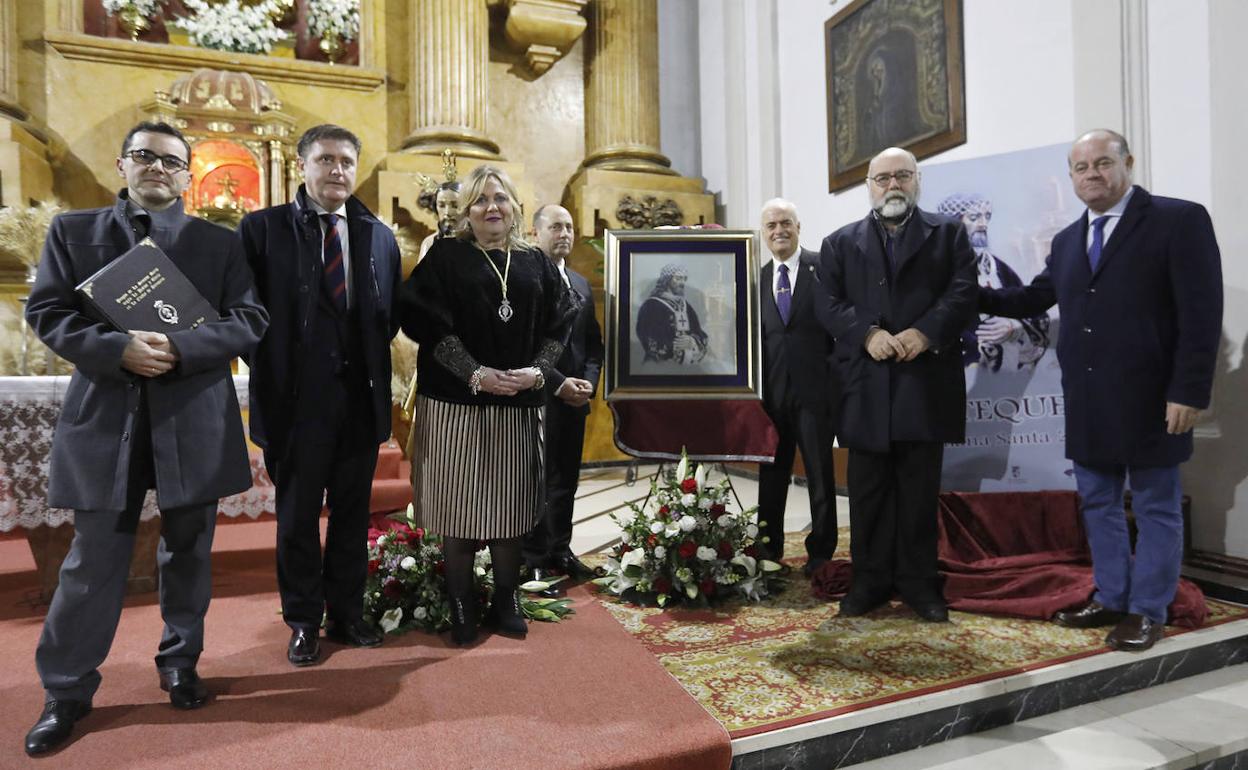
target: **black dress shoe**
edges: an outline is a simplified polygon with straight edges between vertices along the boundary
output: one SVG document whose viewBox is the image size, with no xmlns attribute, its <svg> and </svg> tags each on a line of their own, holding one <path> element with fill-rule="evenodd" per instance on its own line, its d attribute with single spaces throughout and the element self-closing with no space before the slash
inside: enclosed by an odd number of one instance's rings
<svg viewBox="0 0 1248 770">
<path fill-rule="evenodd" d="M 534 567 L 529 570 L 531 580 L 545 582 L 559 576 L 548 568 L 540 567 Z M 561 594 L 558 585 L 552 585 L 548 588 L 540 591 L 532 592 L 543 597 L 550 598 L 558 598 Z"/>
<path fill-rule="evenodd" d="M 51 700 L 46 702 L 41 716 L 27 734 L 25 740 L 25 750 L 28 755 L 33 756 L 48 752 L 65 742 L 69 737 L 76 722 L 91 711 L 91 703 L 74 700 Z"/>
<path fill-rule="evenodd" d="M 940 600 L 928 600 L 912 603 L 908 603 L 911 608 L 923 621 L 937 623 L 944 623 L 949 622 L 948 610 L 946 604 Z"/>
<path fill-rule="evenodd" d="M 288 646 L 288 659 L 290 663 L 298 667 L 310 666 L 319 662 L 320 655 L 319 634 L 318 629 L 301 628 L 293 630 Z"/>
<path fill-rule="evenodd" d="M 1116 625 L 1124 618 L 1124 613 L 1108 609 L 1099 603 L 1093 600 L 1075 609 L 1058 612 L 1054 615 L 1054 621 L 1062 626 L 1081 629 Z"/>
<path fill-rule="evenodd" d="M 1149 649 L 1164 635 L 1164 625 L 1156 622 L 1145 616 L 1137 614 L 1127 614 L 1106 637 L 1106 643 L 1115 650 L 1137 652 Z"/>
<path fill-rule="evenodd" d="M 864 591 L 856 591 L 852 590 L 841 599 L 839 606 L 839 617 L 856 617 L 864 615 L 888 602 L 890 596 L 885 593 L 872 593 Z"/>
<path fill-rule="evenodd" d="M 477 612 L 478 606 L 474 596 L 458 597 L 453 595 L 449 597 L 451 628 L 451 639 L 457 645 L 466 645 L 476 640 L 478 635 L 477 620 Z"/>
<path fill-rule="evenodd" d="M 380 646 L 384 640 L 382 634 L 366 621 L 362 619 L 349 622 L 342 622 L 332 621 L 327 625 L 326 632 L 327 638 L 339 643 L 357 647 L 373 647 Z"/>
<path fill-rule="evenodd" d="M 830 559 L 823 557 L 810 557 L 803 567 L 803 575 L 808 578 L 812 577 L 819 568 L 830 561 Z"/>
<path fill-rule="evenodd" d="M 555 568 L 575 580 L 580 581 L 592 578 L 600 574 L 595 569 L 588 566 L 573 554 L 569 553 L 557 558 L 554 563 Z"/>
<path fill-rule="evenodd" d="M 193 710 L 201 707 L 208 701 L 209 692 L 194 668 L 184 668 L 160 673 L 160 688 L 169 693 L 171 704 L 176 708 L 184 710 Z"/>
<path fill-rule="evenodd" d="M 491 623 L 499 632 L 512 635 L 523 636 L 527 635 L 528 625 L 520 606 L 520 598 L 518 593 L 514 588 L 496 587 L 487 616 L 487 622 Z"/>
</svg>

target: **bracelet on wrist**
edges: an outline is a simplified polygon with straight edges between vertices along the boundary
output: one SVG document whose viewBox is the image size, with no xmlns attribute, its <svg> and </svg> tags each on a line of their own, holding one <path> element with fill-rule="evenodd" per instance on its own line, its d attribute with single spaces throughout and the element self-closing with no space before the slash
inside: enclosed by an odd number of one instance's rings
<svg viewBox="0 0 1248 770">
<path fill-rule="evenodd" d="M 484 367 L 478 367 L 470 376 L 468 383 L 471 393 L 475 396 L 480 393 L 482 383 L 485 376 L 485 372 Z"/>
</svg>

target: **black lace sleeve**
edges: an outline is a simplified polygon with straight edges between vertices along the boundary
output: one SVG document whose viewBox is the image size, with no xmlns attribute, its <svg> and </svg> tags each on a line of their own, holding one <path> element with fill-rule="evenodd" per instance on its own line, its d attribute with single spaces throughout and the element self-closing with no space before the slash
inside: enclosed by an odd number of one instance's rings
<svg viewBox="0 0 1248 770">
<path fill-rule="evenodd" d="M 564 349 L 564 345 L 560 342 L 550 339 L 543 339 L 534 361 L 533 365 L 540 369 L 545 377 L 549 377 Z"/>
<path fill-rule="evenodd" d="M 458 336 L 448 335 L 438 342 L 433 352 L 434 358 L 446 369 L 462 381 L 468 382 L 474 371 L 481 366 L 468 351 Z"/>
</svg>

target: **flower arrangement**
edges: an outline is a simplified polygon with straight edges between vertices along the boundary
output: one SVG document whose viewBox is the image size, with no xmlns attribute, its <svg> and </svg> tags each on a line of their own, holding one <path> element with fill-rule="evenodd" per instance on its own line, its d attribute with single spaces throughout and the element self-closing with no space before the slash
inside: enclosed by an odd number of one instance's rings
<svg viewBox="0 0 1248 770">
<path fill-rule="evenodd" d="M 414 525 L 412 508 L 409 504 L 407 511 L 389 517 L 396 522 L 388 530 L 370 529 L 368 537 L 368 576 L 365 588 L 364 617 L 387 633 L 399 633 L 413 628 L 435 633 L 450 628 L 450 608 L 444 580 L 445 563 L 441 547 L 441 538 Z M 520 609 L 529 619 L 556 622 L 574 611 L 568 599 L 535 598 L 523 596 Z M 476 554 L 474 567 L 475 593 L 484 610 L 494 586 L 488 550 L 481 550 Z M 529 581 L 520 587 L 526 591 L 543 591 L 556 582 Z"/>
<path fill-rule="evenodd" d="M 360 0 L 309 0 L 307 8 L 308 34 L 314 38 L 338 37 L 345 42 L 353 41 L 358 34 L 361 20 L 360 11 Z"/>
<path fill-rule="evenodd" d="M 166 0 L 103 0 L 103 7 L 108 16 L 120 15 L 123 11 L 137 14 L 144 18 L 151 18 Z"/>
<path fill-rule="evenodd" d="M 277 27 L 272 19 L 280 17 L 283 10 L 277 0 L 262 0 L 256 3 L 244 4 L 239 0 L 227 0 L 210 4 L 205 0 L 183 0 L 183 4 L 193 15 L 176 19 L 173 23 L 187 32 L 193 44 L 200 47 L 244 53 L 270 53 L 274 43 L 289 38 L 289 33 Z"/>
<path fill-rule="evenodd" d="M 716 485 L 707 485 L 707 465 L 692 465 L 684 451 L 673 476 L 653 481 L 647 510 L 633 504 L 628 511 L 611 516 L 623 530 L 621 540 L 605 563 L 607 575 L 593 581 L 613 594 L 652 597 L 661 607 L 673 600 L 683 599 L 704 602 L 735 595 L 756 601 L 769 595 L 768 577 L 781 570 L 780 564 L 761 558 L 755 542 L 759 532 L 756 507 L 734 513 L 727 510 L 730 487 L 727 478 Z"/>
</svg>

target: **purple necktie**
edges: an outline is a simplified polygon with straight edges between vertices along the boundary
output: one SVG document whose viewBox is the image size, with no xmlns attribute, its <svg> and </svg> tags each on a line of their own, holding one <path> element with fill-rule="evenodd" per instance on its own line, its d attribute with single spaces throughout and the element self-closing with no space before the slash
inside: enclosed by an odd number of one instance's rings
<svg viewBox="0 0 1248 770">
<path fill-rule="evenodd" d="M 346 311 L 346 281 L 342 242 L 336 227 L 338 216 L 334 214 L 325 214 L 321 216 L 328 226 L 325 234 L 323 255 L 324 265 L 324 287 L 335 308 L 340 312 Z"/>
<path fill-rule="evenodd" d="M 1093 232 L 1092 242 L 1088 252 L 1088 257 L 1091 271 L 1095 272 L 1100 261 L 1103 249 L 1104 233 L 1104 226 L 1110 217 L 1106 214 L 1097 218 L 1092 222 Z"/>
<path fill-rule="evenodd" d="M 792 293 L 787 264 L 779 265 L 778 285 L 776 291 L 776 305 L 783 323 L 786 325 L 789 323 Z"/>
</svg>

